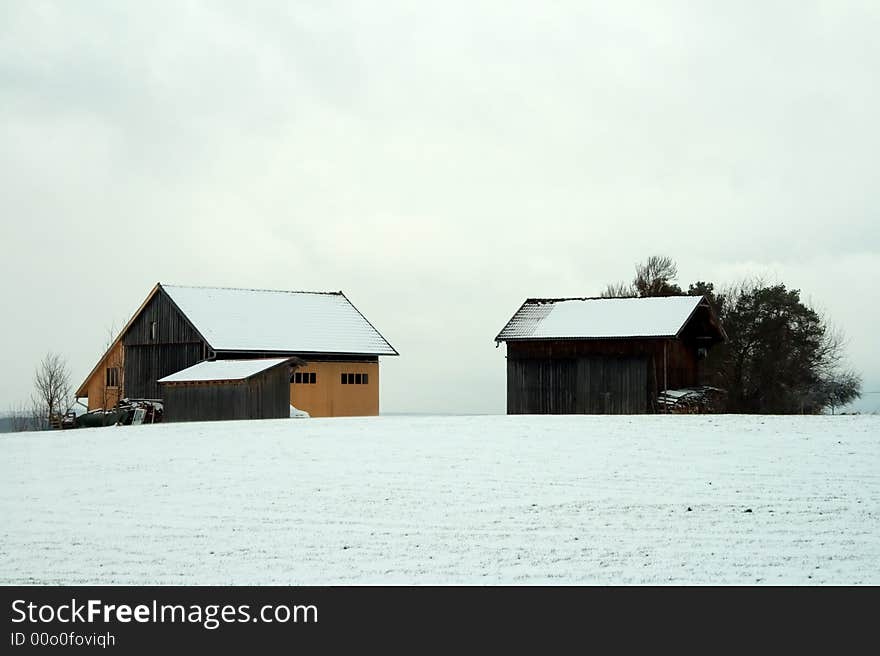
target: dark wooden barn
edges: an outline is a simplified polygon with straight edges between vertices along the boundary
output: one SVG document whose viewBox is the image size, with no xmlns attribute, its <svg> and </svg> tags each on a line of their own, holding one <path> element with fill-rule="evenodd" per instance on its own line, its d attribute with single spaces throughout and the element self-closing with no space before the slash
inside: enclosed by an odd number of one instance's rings
<svg viewBox="0 0 880 656">
<path fill-rule="evenodd" d="M 507 346 L 507 414 L 639 414 L 657 411 L 657 395 L 668 390 L 694 387 L 706 383 L 703 362 L 708 350 L 727 336 L 704 297 L 681 296 L 677 297 L 610 299 L 583 298 L 527 299 L 496 338 L 496 343 L 505 342 Z"/>
<path fill-rule="evenodd" d="M 164 402 L 164 421 L 196 421 L 285 418 L 290 416 L 289 385 L 291 369 L 303 362 L 295 358 L 205 361 L 158 380 Z"/>
</svg>

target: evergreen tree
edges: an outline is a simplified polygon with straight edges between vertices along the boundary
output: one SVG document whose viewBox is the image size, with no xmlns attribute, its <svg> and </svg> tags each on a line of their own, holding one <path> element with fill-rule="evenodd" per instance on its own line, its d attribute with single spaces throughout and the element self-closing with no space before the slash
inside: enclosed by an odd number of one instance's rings
<svg viewBox="0 0 880 656">
<path fill-rule="evenodd" d="M 728 391 L 726 411 L 741 413 L 817 413 L 835 409 L 857 398 L 861 391 L 861 378 L 856 372 L 843 368 L 843 338 L 832 330 L 821 315 L 801 301 L 799 290 L 788 290 L 784 284 L 766 285 L 759 281 L 746 283 L 717 292 L 712 282 L 698 281 L 688 286 L 687 294 L 706 297 L 728 334 L 728 341 L 715 347 L 709 353 L 706 365 L 714 383 Z M 674 281 L 677 276 L 677 266 L 669 257 L 653 256 L 638 266 L 632 285 L 608 285 L 603 297 L 682 295 L 682 290 Z"/>
</svg>

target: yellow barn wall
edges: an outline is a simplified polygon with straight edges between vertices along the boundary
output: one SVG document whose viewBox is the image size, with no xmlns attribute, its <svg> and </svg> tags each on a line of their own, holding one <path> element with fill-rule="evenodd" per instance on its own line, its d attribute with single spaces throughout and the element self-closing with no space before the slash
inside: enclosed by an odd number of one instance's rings
<svg viewBox="0 0 880 656">
<path fill-rule="evenodd" d="M 86 383 L 89 410 L 101 408 L 113 408 L 124 394 L 124 379 L 123 346 L 120 341 L 113 349 L 106 354 L 93 374 Z M 121 389 L 114 387 L 106 387 L 106 369 L 111 366 L 115 366 L 119 368 L 120 385 Z"/>
<path fill-rule="evenodd" d="M 291 383 L 290 388 L 291 404 L 315 417 L 352 416 L 374 416 L 379 414 L 379 362 L 311 362 L 295 371 L 306 373 L 316 372 L 316 384 Z M 368 373 L 368 384 L 352 385 L 340 383 L 342 373 Z"/>
</svg>

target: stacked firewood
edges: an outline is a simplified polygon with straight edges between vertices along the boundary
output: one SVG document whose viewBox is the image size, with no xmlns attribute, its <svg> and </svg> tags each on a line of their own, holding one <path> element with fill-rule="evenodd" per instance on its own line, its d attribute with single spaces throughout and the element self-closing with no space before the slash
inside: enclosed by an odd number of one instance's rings
<svg viewBox="0 0 880 656">
<path fill-rule="evenodd" d="M 664 413 L 687 414 L 699 414 L 720 412 L 723 408 L 723 403 L 726 392 L 719 388 L 708 386 L 695 387 L 671 390 L 667 390 L 658 394 L 657 403 L 659 412 Z"/>
</svg>

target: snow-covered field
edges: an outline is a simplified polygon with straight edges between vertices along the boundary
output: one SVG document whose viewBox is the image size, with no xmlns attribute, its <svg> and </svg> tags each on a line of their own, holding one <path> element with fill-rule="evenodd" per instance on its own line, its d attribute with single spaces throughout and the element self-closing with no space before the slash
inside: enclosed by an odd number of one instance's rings
<svg viewBox="0 0 880 656">
<path fill-rule="evenodd" d="M 612 417 L 479 417 L 393 417 L 173 424 L 1 436 L 0 583 L 328 584 L 348 583 L 880 583 L 880 416 L 792 417 L 678 416 Z"/>
</svg>

